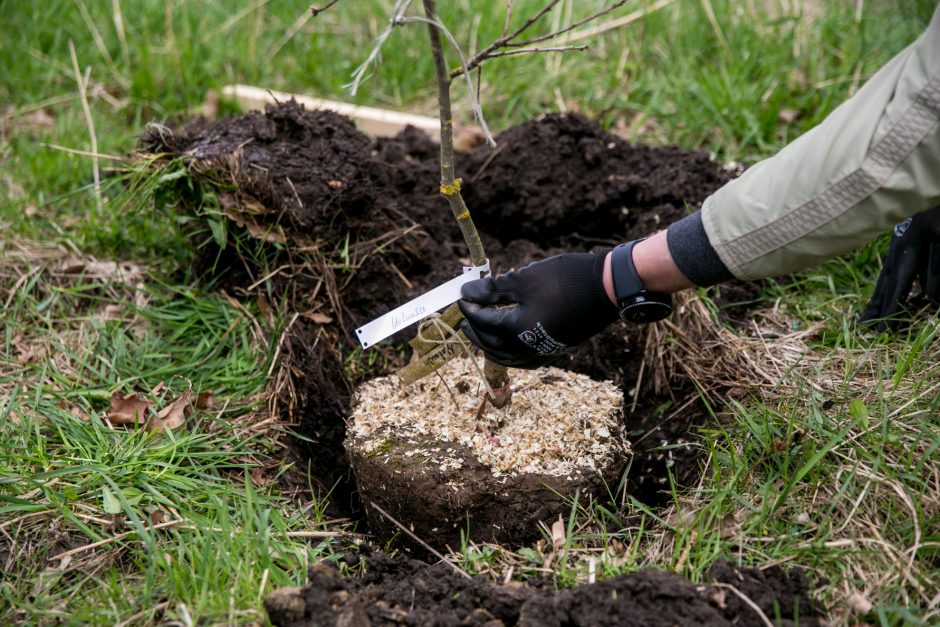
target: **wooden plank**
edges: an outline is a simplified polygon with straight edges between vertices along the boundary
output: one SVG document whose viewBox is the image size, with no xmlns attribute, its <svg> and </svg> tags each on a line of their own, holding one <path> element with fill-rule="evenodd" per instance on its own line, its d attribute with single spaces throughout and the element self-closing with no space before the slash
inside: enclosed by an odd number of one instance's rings
<svg viewBox="0 0 940 627">
<path fill-rule="evenodd" d="M 288 101 L 292 98 L 309 109 L 328 109 L 351 118 L 360 130 L 375 137 L 388 137 L 396 135 L 409 124 L 425 132 L 437 142 L 440 137 L 440 124 L 438 119 L 424 116 L 371 107 L 356 105 L 338 101 L 321 99 L 299 94 L 280 92 L 247 85 L 236 84 L 226 86 L 221 89 L 222 96 L 234 100 L 249 110 L 263 109 L 265 105 Z"/>
</svg>

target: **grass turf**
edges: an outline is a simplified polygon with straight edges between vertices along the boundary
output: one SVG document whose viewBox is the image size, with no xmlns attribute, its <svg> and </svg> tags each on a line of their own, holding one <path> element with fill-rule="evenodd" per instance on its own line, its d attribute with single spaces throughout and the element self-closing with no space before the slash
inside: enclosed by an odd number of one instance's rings
<svg viewBox="0 0 940 627">
<path fill-rule="evenodd" d="M 95 195 L 91 159 L 48 147 L 47 143 L 88 151 L 89 125 L 79 97 L 78 80 L 86 86 L 99 154 L 127 153 L 146 123 L 190 114 L 209 90 L 234 81 L 349 100 L 343 87 L 388 18 L 389 1 L 342 2 L 317 18 L 308 19 L 307 4 L 254 1 L 237 6 L 226 3 L 77 0 L 71 3 L 10 3 L 0 21 L 0 98 L 4 103 L 0 157 L 4 352 L 0 358 L 0 558 L 0 618 L 22 620 L 234 622 L 263 621 L 259 599 L 275 586 L 299 582 L 306 562 L 332 553 L 329 541 L 296 532 L 325 529 L 320 499 L 300 508 L 251 474 L 269 463 L 270 434 L 254 431 L 280 322 L 197 285 L 185 274 L 191 252 L 172 219 L 152 209 L 161 201 L 156 184 L 128 195 L 101 158 L 102 194 Z M 654 511 L 635 501 L 616 515 L 600 504 L 586 507 L 569 521 L 565 557 L 547 562 L 562 584 L 585 579 L 591 557 L 603 576 L 652 564 L 699 578 L 716 557 L 804 566 L 829 583 L 820 592 L 836 621 L 848 615 L 848 598 L 856 592 L 876 603 L 868 620 L 890 624 L 936 616 L 938 517 L 936 319 L 923 317 L 913 331 L 871 345 L 854 330 L 852 319 L 872 286 L 883 241 L 770 290 L 780 299 L 783 324 L 801 329 L 821 325 L 804 361 L 774 385 L 756 387 L 703 437 L 707 463 L 698 488 L 675 491 L 671 507 Z M 924 28 L 934 3 L 750 2 L 677 1 L 593 42 L 586 52 L 495 60 L 484 69 L 481 96 L 491 126 L 498 129 L 548 110 L 577 109 L 637 140 L 711 150 L 722 160 L 757 161 L 816 123 Z M 378 66 L 353 101 L 434 114 L 430 64 L 422 28 L 396 29 Z M 138 391 L 162 406 L 187 388 L 214 391 L 220 407 L 199 413 L 188 429 L 161 435 L 112 429 L 98 419 L 114 392 Z M 502 3 L 454 2 L 441 7 L 442 16 L 469 51 L 493 39 L 502 28 Z M 540 573 L 549 555 L 537 544 L 512 553 L 504 547 L 466 546 L 459 557 L 466 568 L 500 577 L 510 565 Z M 136 282 L 98 267 L 65 276 L 53 270 L 76 253 L 136 263 Z M 602 2 L 562 2 L 540 29 L 567 24 Z M 590 522 L 601 519 L 621 531 L 597 537 Z M 541 4 L 525 0 L 514 2 L 517 21 Z M 103 540 L 103 544 L 56 560 L 47 558 Z M 633 1 L 620 14 L 645 7 Z"/>
</svg>

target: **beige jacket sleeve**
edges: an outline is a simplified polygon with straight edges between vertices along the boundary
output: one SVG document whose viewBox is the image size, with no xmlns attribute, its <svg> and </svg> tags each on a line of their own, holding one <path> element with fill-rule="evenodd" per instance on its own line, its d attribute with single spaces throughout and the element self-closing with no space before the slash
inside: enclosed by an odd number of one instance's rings
<svg viewBox="0 0 940 627">
<path fill-rule="evenodd" d="M 814 128 L 770 158 L 759 163 L 709 197 L 702 206 L 702 222 L 710 244 L 731 273 L 744 280 L 778 275 L 813 265 L 864 244 L 903 219 L 940 203 L 940 6 L 925 32 L 863 85 L 859 91 Z"/>
</svg>

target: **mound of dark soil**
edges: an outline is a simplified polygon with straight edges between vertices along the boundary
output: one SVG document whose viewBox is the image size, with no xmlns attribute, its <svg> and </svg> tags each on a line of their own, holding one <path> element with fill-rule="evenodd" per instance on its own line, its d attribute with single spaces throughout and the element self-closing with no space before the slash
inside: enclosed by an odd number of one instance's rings
<svg viewBox="0 0 940 627">
<path fill-rule="evenodd" d="M 656 148 L 631 144 L 580 116 L 551 114 L 512 128 L 499 135 L 497 148 L 480 147 L 463 162 L 467 204 L 476 209 L 476 221 L 484 232 L 497 234 L 503 242 L 520 239 L 566 246 L 583 246 L 585 242 L 617 242 L 649 235 L 681 217 L 731 178 L 730 174 L 716 165 L 706 153 L 685 151 L 675 147 Z"/>
<path fill-rule="evenodd" d="M 571 589 L 556 590 L 550 585 L 540 586 L 515 582 L 498 586 L 479 578 L 466 578 L 443 563 L 430 565 L 405 558 L 392 559 L 378 552 L 365 556 L 361 576 L 344 578 L 333 565 L 321 564 L 311 567 L 306 587 L 280 590 L 266 597 L 265 607 L 273 624 L 285 627 L 350 625 L 361 626 L 426 625 L 581 627 L 684 625 L 720 625 L 759 626 L 766 624 L 755 610 L 727 588 L 710 584 L 695 585 L 679 575 L 653 570 L 643 570 Z M 809 587 L 801 572 L 789 573 L 775 566 L 765 571 L 737 568 L 726 562 L 718 562 L 708 575 L 709 582 L 729 584 L 752 601 L 778 625 L 815 625 L 820 608 L 808 597 Z M 353 566 L 360 558 L 352 553 L 345 558 Z"/>
</svg>

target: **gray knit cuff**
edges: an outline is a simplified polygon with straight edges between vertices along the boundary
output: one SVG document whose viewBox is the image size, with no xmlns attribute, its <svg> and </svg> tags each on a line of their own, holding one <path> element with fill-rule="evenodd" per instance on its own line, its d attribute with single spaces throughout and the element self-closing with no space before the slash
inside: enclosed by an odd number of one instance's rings
<svg viewBox="0 0 940 627">
<path fill-rule="evenodd" d="M 672 257 L 681 272 L 691 281 L 701 287 L 707 287 L 735 278 L 720 259 L 710 242 L 704 228 L 700 210 L 668 226 L 667 243 Z"/>
</svg>

